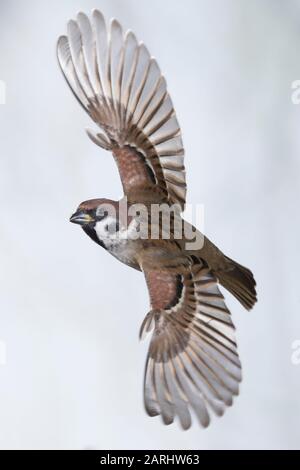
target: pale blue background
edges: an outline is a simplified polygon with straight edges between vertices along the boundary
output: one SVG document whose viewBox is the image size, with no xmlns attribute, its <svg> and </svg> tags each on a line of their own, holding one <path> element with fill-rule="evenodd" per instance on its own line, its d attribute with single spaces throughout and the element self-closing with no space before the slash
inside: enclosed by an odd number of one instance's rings
<svg viewBox="0 0 300 470">
<path fill-rule="evenodd" d="M 0 367 L 0 448 L 121 448 L 176 449 L 299 448 L 300 384 L 300 367 L 291 363 L 292 342 L 300 338 L 299 239 L 300 106 L 291 103 L 291 82 L 300 78 L 300 0 L 246 0 L 83 0 L 0 0 L 0 78 L 7 83 L 7 104 L 0 106 L 0 339 L 7 343 L 7 365 Z M 185 434 L 175 425 L 165 428 L 159 420 L 147 418 L 142 405 L 142 378 L 147 345 L 138 343 L 138 329 L 149 307 L 147 291 L 142 274 L 121 265 L 91 241 L 67 219 L 80 201 L 94 196 L 121 197 L 121 185 L 112 156 L 96 147 L 85 135 L 84 127 L 92 124 L 72 96 L 59 71 L 55 55 L 55 39 L 66 30 L 66 21 L 80 10 L 89 11 L 94 7 L 100 8 L 107 17 L 116 16 L 126 28 L 132 28 L 157 58 L 167 79 L 184 135 L 189 202 L 205 204 L 205 231 L 228 255 L 253 269 L 258 283 L 259 303 L 249 314 L 228 293 L 227 302 L 233 313 L 244 374 L 240 395 L 222 419 L 215 419 L 206 431 L 196 425 Z"/>
</svg>

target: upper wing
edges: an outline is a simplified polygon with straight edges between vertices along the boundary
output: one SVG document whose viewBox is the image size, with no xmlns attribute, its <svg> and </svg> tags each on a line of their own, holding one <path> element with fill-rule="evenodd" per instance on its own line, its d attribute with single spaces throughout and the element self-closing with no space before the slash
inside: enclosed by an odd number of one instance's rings
<svg viewBox="0 0 300 470">
<path fill-rule="evenodd" d="M 64 75 L 75 96 L 94 121 L 104 130 L 105 134 L 87 130 L 88 134 L 95 143 L 108 150 L 112 150 L 118 165 L 125 194 L 133 199 L 136 192 L 141 191 L 147 200 L 151 199 L 151 193 L 155 199 L 160 199 L 179 204 L 183 209 L 185 202 L 186 189 L 183 159 L 184 153 L 180 130 L 171 99 L 167 91 L 166 82 L 155 59 L 151 56 L 143 43 L 138 43 L 134 34 L 130 30 L 124 34 L 119 23 L 114 18 L 107 29 L 103 16 L 98 10 L 92 12 L 92 23 L 84 13 L 78 13 L 77 21 L 69 20 L 67 36 L 61 36 L 58 41 L 58 60 Z"/>
<path fill-rule="evenodd" d="M 191 424 L 190 407 L 195 412 L 202 426 L 207 426 L 210 420 L 207 405 L 218 415 L 222 415 L 226 406 L 232 405 L 232 396 L 238 394 L 238 385 L 241 380 L 241 367 L 234 335 L 234 328 L 229 311 L 217 286 L 216 280 L 209 270 L 199 262 L 191 267 L 189 272 L 180 275 L 166 270 L 158 270 L 144 271 L 150 295 L 152 309 L 146 317 L 141 328 L 141 335 L 149 331 L 154 327 L 145 369 L 144 396 L 146 410 L 150 416 L 161 415 L 165 424 L 170 424 L 177 415 L 183 428 L 188 429 Z"/>
</svg>

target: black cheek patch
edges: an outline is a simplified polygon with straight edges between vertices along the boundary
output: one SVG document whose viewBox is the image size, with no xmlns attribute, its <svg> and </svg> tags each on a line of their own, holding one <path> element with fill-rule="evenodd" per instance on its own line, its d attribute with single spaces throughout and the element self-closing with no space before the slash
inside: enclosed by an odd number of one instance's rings
<svg viewBox="0 0 300 470">
<path fill-rule="evenodd" d="M 86 225 L 82 227 L 82 228 L 87 235 L 96 243 L 105 249 L 107 249 L 106 248 L 103 242 L 99 239 L 95 230 L 95 229 L 87 225 Z"/>
</svg>

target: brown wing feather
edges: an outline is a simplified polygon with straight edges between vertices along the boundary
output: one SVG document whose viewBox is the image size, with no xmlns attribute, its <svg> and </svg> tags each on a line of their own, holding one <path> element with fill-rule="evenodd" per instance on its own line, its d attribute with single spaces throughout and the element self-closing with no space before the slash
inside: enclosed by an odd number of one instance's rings
<svg viewBox="0 0 300 470">
<path fill-rule="evenodd" d="M 183 158 L 184 153 L 180 129 L 175 113 L 172 101 L 167 91 L 166 82 L 155 59 L 151 56 L 143 43 L 138 43 L 133 33 L 129 31 L 124 35 L 121 25 L 113 19 L 107 29 L 102 13 L 94 9 L 91 23 L 87 16 L 82 13 L 78 14 L 76 21 L 71 20 L 68 24 L 68 34 L 59 38 L 57 47 L 59 64 L 72 91 L 82 106 L 95 122 L 103 129 L 104 133 L 88 130 L 88 135 L 98 145 L 107 150 L 112 150 L 118 165 L 125 193 L 129 198 L 142 188 L 159 188 L 153 192 L 149 190 L 142 192 L 138 202 L 150 201 L 153 193 L 155 201 L 159 198 L 172 204 L 177 202 L 183 210 L 185 202 L 186 188 Z"/>
<path fill-rule="evenodd" d="M 238 385 L 241 379 L 241 367 L 234 335 L 234 329 L 229 311 L 217 286 L 216 279 L 204 265 L 196 263 L 185 274 L 177 275 L 166 270 L 144 271 L 150 295 L 151 310 L 142 324 L 141 335 L 154 328 L 145 369 L 144 396 L 146 411 L 152 416 L 160 414 L 165 424 L 170 424 L 177 415 L 183 428 L 188 429 L 191 424 L 190 410 L 193 410 L 202 426 L 207 426 L 210 422 L 208 407 L 218 415 L 222 415 L 226 406 L 231 406 L 233 395 L 238 395 Z"/>
<path fill-rule="evenodd" d="M 148 202 L 151 198 L 153 201 L 153 191 L 157 191 L 159 195 L 159 201 L 167 202 L 168 200 L 166 184 L 163 177 L 159 178 L 159 175 L 163 175 L 161 171 L 154 172 L 152 168 L 148 164 L 144 156 L 134 148 L 128 145 L 120 148 L 118 147 L 113 147 L 113 154 L 118 167 L 122 183 L 124 194 L 128 196 L 130 202 Z"/>
</svg>

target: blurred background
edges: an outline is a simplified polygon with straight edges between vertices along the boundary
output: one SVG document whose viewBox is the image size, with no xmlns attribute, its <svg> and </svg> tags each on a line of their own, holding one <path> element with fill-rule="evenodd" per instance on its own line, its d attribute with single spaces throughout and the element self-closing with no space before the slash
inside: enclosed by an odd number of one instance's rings
<svg viewBox="0 0 300 470">
<path fill-rule="evenodd" d="M 300 79 L 300 0 L 163 0 L 140 1 L 136 0 L 0 0 L 0 78 L 6 85 L 6 102 L 0 106 L 0 448 L 5 449 L 290 449 L 300 447 L 300 356 L 296 349 L 300 339 L 299 239 L 300 153 L 300 106 L 292 103 L 292 82 Z M 254 310 L 248 313 L 227 293 L 226 298 L 235 322 L 244 375 L 240 395 L 222 419 L 214 418 L 208 430 L 200 429 L 195 421 L 191 430 L 182 433 L 177 424 L 165 428 L 158 418 L 149 418 L 143 410 L 142 393 L 143 370 L 148 343 L 138 342 L 138 329 L 149 307 L 147 288 L 142 275 L 120 263 L 86 237 L 80 229 L 67 221 L 81 200 L 99 196 L 118 199 L 122 193 L 118 173 L 111 155 L 95 146 L 85 134 L 84 127 L 93 126 L 70 92 L 57 65 L 55 49 L 57 37 L 66 31 L 66 22 L 80 10 L 88 12 L 94 7 L 101 9 L 107 18 L 117 17 L 125 29 L 131 28 L 157 58 L 168 83 L 182 129 L 185 145 L 189 203 L 205 205 L 205 232 L 226 254 L 252 269 L 257 280 L 259 301 Z"/>
</svg>

